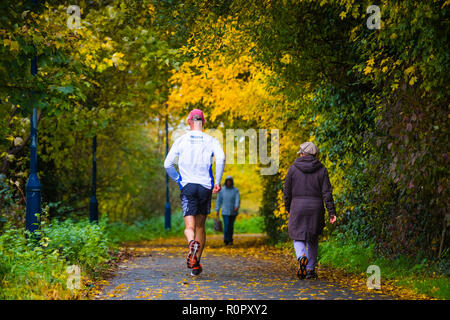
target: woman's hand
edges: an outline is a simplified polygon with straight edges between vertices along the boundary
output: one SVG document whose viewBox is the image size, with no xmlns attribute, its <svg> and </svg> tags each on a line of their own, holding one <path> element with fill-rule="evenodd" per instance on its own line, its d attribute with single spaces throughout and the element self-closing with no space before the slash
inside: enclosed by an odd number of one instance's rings
<svg viewBox="0 0 450 320">
<path fill-rule="evenodd" d="M 333 224 L 336 222 L 336 216 L 334 215 L 330 217 L 330 223 Z"/>
</svg>

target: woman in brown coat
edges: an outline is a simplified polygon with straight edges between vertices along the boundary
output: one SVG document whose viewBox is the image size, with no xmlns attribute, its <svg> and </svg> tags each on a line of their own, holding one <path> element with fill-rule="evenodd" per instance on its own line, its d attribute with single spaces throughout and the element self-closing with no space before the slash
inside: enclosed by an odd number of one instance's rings
<svg viewBox="0 0 450 320">
<path fill-rule="evenodd" d="M 315 156 L 318 151 L 317 147 L 311 142 L 306 142 L 300 145 L 299 156 L 289 170 L 286 177 L 284 188 L 284 195 L 285 207 L 289 215 L 288 228 L 289 236 L 294 242 L 294 247 L 299 264 L 298 276 L 301 280 L 305 278 L 310 279 L 317 278 L 315 267 L 317 258 L 318 242 L 318 237 L 322 232 L 325 225 L 324 215 L 325 213 L 324 202 L 326 206 L 330 217 L 330 223 L 336 222 L 336 213 L 332 193 L 332 188 L 330 183 L 327 169 L 322 164 Z"/>
</svg>

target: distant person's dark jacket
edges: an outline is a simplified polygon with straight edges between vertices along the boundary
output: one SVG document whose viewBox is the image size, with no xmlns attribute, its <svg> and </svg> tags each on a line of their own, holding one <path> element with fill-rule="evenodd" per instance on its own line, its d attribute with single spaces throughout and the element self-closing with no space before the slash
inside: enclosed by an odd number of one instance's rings
<svg viewBox="0 0 450 320">
<path fill-rule="evenodd" d="M 294 240 L 312 240 L 317 238 L 322 232 L 325 225 L 324 216 L 324 202 L 330 216 L 336 215 L 331 186 L 327 170 L 319 160 L 313 156 L 309 156 L 299 157 L 290 168 L 286 177 L 284 189 L 284 194 L 285 208 L 289 213 L 288 230 L 290 238 Z"/>
</svg>

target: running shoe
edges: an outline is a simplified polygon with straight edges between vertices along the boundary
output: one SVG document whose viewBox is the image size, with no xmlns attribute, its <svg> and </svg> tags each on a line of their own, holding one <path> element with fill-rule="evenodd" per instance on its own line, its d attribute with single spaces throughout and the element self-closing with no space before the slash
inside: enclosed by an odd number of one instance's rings
<svg viewBox="0 0 450 320">
<path fill-rule="evenodd" d="M 200 244 L 198 241 L 192 240 L 189 243 L 189 252 L 187 258 L 187 266 L 190 270 L 191 269 L 197 264 L 197 259 L 196 255 L 199 249 L 200 245 Z"/>
<path fill-rule="evenodd" d="M 307 275 L 307 272 L 306 268 L 308 261 L 307 257 L 305 256 L 303 256 L 298 259 L 299 264 L 299 268 L 297 274 L 298 278 L 301 279 L 305 279 Z"/>
<path fill-rule="evenodd" d="M 200 263 L 196 263 L 193 267 L 191 272 L 191 276 L 196 276 L 200 275 L 200 274 L 202 271 L 202 265 Z"/>
<path fill-rule="evenodd" d="M 316 270 L 307 270 L 306 279 L 318 279 L 318 276 L 316 272 L 314 271 Z"/>
</svg>

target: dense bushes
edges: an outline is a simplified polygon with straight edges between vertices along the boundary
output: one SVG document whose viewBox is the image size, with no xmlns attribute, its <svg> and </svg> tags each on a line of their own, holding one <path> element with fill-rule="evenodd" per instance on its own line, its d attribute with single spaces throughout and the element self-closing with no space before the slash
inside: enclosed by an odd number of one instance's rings
<svg viewBox="0 0 450 320">
<path fill-rule="evenodd" d="M 41 299 L 64 298 L 70 298 L 72 295 L 70 291 L 66 289 L 66 281 L 67 279 L 66 268 L 69 264 L 63 259 L 61 259 L 59 252 L 54 250 L 50 251 L 40 246 L 36 246 L 32 243 L 26 240 L 24 233 L 16 229 L 10 229 L 0 236 L 0 299 Z"/>
<path fill-rule="evenodd" d="M 77 265 L 81 267 L 81 276 L 94 276 L 107 267 L 107 263 L 111 258 L 110 251 L 114 244 L 105 231 L 106 224 L 105 220 L 97 224 L 92 224 L 87 220 L 76 222 L 68 220 L 63 222 L 54 221 L 46 225 L 34 236 L 27 237 L 23 230 L 7 226 L 0 237 L 0 299 L 68 299 L 80 297 L 80 291 L 68 289 L 66 283 L 68 278 L 67 267 L 71 265 Z"/>
<path fill-rule="evenodd" d="M 42 232 L 41 245 L 50 251 L 57 250 L 61 256 L 65 258 L 69 264 L 74 264 L 79 265 L 86 270 L 93 272 L 102 270 L 106 263 L 111 257 L 109 252 L 113 243 L 112 238 L 106 233 L 107 220 L 103 219 L 98 223 L 90 223 L 87 219 L 76 222 L 69 219 L 62 222 L 55 220 L 49 225 L 42 227 Z"/>
<path fill-rule="evenodd" d="M 280 218 L 274 215 L 274 211 L 276 211 L 278 198 L 277 197 L 278 192 L 282 187 L 279 176 L 275 175 L 276 176 L 267 176 L 262 179 L 263 183 L 263 196 L 259 214 L 263 217 L 264 227 L 267 234 L 272 241 L 277 242 L 282 241 L 287 239 L 287 235 L 285 231 L 281 228 L 285 223 L 282 218 Z"/>
</svg>

